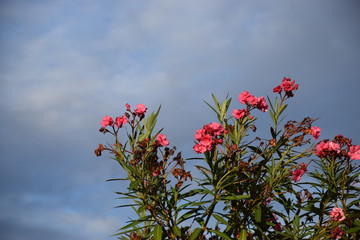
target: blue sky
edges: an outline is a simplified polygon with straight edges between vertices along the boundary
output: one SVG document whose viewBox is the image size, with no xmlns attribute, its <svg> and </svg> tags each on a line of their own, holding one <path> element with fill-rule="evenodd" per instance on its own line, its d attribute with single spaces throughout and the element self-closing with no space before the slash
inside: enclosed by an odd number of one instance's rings
<svg viewBox="0 0 360 240">
<path fill-rule="evenodd" d="M 331 138 L 337 134 L 342 134 L 353 139 L 353 144 L 360 144 L 359 108 L 360 70 L 360 6 L 358 1 L 321 0 L 317 1 L 234 1 L 197 0 L 175 1 L 156 0 L 142 1 L 73 1 L 62 0 L 46 1 L 2 0 L 0 4 L 0 115 L 1 124 L 0 165 L 0 238 L 6 240 L 69 239 L 115 239 L 110 237 L 125 220 L 127 213 L 113 207 L 119 204 L 113 192 L 125 188 L 124 184 L 104 182 L 107 178 L 119 177 L 122 173 L 113 162 L 105 157 L 97 158 L 92 154 L 98 143 L 110 141 L 98 132 L 102 116 L 123 114 L 126 102 L 132 105 L 143 103 L 154 111 L 161 103 L 162 109 L 159 121 L 171 143 L 181 149 L 187 157 L 193 156 L 191 148 L 194 131 L 213 120 L 213 116 L 202 100 L 211 101 L 211 92 L 221 99 L 228 94 L 236 100 L 239 93 L 246 90 L 258 96 L 274 96 L 271 91 L 286 75 L 300 83 L 299 91 L 290 102 L 288 117 L 299 121 L 305 116 L 320 117 L 317 123 L 322 129 L 322 137 Z"/>
</svg>

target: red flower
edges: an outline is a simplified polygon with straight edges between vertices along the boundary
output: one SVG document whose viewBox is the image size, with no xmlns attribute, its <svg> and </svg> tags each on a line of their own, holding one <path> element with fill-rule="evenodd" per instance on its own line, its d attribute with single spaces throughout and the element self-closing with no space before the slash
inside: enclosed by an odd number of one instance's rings
<svg viewBox="0 0 360 240">
<path fill-rule="evenodd" d="M 278 86 L 274 88 L 273 91 L 275 93 L 281 93 L 282 91 L 282 87 L 280 86 Z"/>
</svg>

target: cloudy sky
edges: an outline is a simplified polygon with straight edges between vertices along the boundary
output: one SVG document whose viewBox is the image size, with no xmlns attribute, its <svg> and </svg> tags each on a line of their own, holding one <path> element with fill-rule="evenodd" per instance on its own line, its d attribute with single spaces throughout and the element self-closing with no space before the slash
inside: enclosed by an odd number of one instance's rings
<svg viewBox="0 0 360 240">
<path fill-rule="evenodd" d="M 99 144 L 110 140 L 98 132 L 103 115 L 117 116 L 124 112 L 126 102 L 133 106 L 141 102 L 154 111 L 161 103 L 160 123 L 172 144 L 181 149 L 186 157 L 194 156 L 191 150 L 194 131 L 213 120 L 213 116 L 202 100 L 211 101 L 211 92 L 223 100 L 227 93 L 236 100 L 239 93 L 246 90 L 258 96 L 274 96 L 271 91 L 286 75 L 300 83 L 300 89 L 290 101 L 288 117 L 297 121 L 306 116 L 321 117 L 316 124 L 322 128 L 322 137 L 329 138 L 341 133 L 353 139 L 353 144 L 360 144 L 359 108 L 360 72 L 360 5 L 358 1 L 323 0 L 313 1 L 280 0 L 276 1 L 207 0 L 169 1 L 161 0 L 136 1 L 114 0 L 53 0 L 1 0 L 0 5 L 0 138 L 0 238 L 6 240 L 29 240 L 50 239 L 54 240 L 109 239 L 126 219 L 127 213 L 113 207 L 119 204 L 114 193 L 125 188 L 124 184 L 104 182 L 108 178 L 120 177 L 122 173 L 115 163 L 105 157 L 96 158 L 93 151 Z"/>
</svg>

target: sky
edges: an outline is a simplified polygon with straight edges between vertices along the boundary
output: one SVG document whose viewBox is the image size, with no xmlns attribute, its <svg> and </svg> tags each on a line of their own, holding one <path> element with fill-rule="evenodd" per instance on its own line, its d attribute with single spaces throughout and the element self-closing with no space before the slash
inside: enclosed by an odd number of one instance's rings
<svg viewBox="0 0 360 240">
<path fill-rule="evenodd" d="M 322 138 L 332 138 L 339 133 L 353 139 L 353 144 L 360 144 L 359 108 L 360 70 L 360 5 L 358 1 L 322 0 L 315 1 L 275 0 L 271 1 L 211 0 L 141 0 L 137 1 L 113 0 L 52 0 L 0 0 L 0 208 L 0 238 L 4 240 L 36 240 L 43 239 L 62 240 L 97 239 L 112 240 L 111 236 L 127 219 L 128 211 L 113 207 L 121 204 L 114 192 L 124 190 L 126 185 L 119 182 L 106 182 L 107 179 L 121 177 L 123 173 L 115 162 L 105 156 L 97 158 L 93 151 L 99 143 L 112 141 L 97 130 L 104 115 L 118 116 L 124 114 L 126 102 L 133 106 L 143 102 L 151 112 L 162 106 L 159 122 L 170 142 L 183 152 L 184 157 L 196 157 L 192 149 L 194 131 L 215 119 L 203 100 L 211 102 L 211 92 L 223 100 L 227 94 L 232 97 L 234 109 L 242 106 L 236 101 L 239 93 L 246 90 L 255 95 L 275 97 L 271 90 L 285 77 L 290 77 L 299 84 L 299 89 L 289 103 L 287 117 L 292 120 L 301 120 L 306 116 L 320 119 L 316 123 L 322 130 Z M 269 123 L 264 120 L 259 129 L 267 129 Z"/>
</svg>

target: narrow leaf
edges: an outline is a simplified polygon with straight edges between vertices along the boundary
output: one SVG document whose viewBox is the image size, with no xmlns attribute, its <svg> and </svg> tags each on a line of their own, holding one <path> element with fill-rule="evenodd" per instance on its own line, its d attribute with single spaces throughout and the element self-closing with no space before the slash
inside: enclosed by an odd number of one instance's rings
<svg viewBox="0 0 360 240">
<path fill-rule="evenodd" d="M 154 231 L 154 240 L 162 240 L 162 227 L 160 225 L 156 225 L 158 226 L 155 226 Z"/>
</svg>

